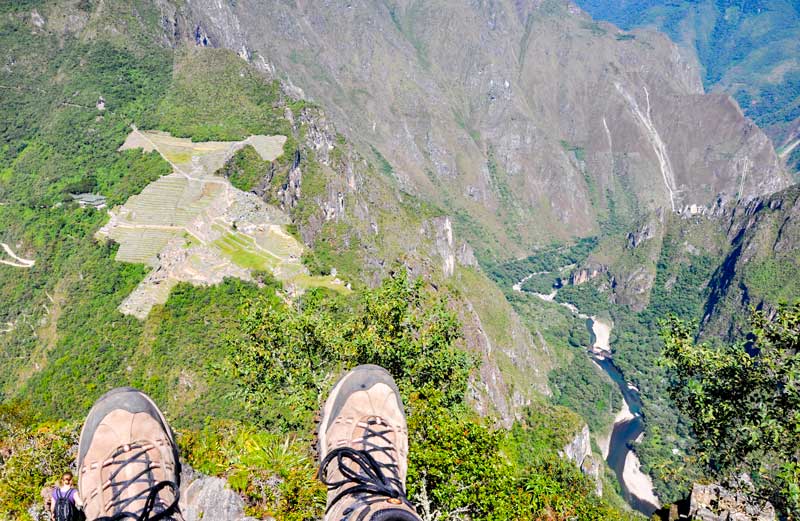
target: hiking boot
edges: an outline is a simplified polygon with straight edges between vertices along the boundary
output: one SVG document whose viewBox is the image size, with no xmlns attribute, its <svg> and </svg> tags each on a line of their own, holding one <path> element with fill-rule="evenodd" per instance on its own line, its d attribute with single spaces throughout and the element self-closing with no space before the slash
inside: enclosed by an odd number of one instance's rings
<svg viewBox="0 0 800 521">
<path fill-rule="evenodd" d="M 349 372 L 339 380 L 325 403 L 319 429 L 320 480 L 328 487 L 325 521 L 421 521 L 406 497 L 405 484 L 407 469 L 408 437 L 406 421 L 400 394 L 392 377 L 385 369 L 374 365 L 362 365 Z"/>
<path fill-rule="evenodd" d="M 88 520 L 117 521 L 121 520 L 154 521 L 159 520 L 182 521 L 178 506 L 180 465 L 174 437 L 162 413 L 148 396 L 132 388 L 117 388 L 107 393 L 97 400 L 90 411 L 81 432 L 78 457 L 79 493 L 85 504 L 84 510 Z"/>
</svg>

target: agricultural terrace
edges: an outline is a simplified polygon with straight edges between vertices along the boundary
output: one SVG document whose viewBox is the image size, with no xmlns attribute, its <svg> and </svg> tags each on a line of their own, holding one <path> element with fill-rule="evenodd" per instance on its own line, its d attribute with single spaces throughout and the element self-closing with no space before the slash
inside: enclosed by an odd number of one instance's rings
<svg viewBox="0 0 800 521">
<path fill-rule="evenodd" d="M 120 244 L 116 257 L 119 262 L 144 263 L 154 269 L 120 307 L 120 311 L 142 318 L 146 317 L 153 305 L 165 303 L 173 286 L 181 281 L 202 285 L 220 283 L 226 276 L 250 280 L 252 271 L 269 271 L 293 292 L 320 286 L 342 291 L 347 289 L 336 277 L 312 277 L 300 260 L 305 247 L 284 230 L 290 219 L 279 209 L 268 205 L 253 194 L 236 189 L 227 179 L 214 174 L 240 149 L 250 144 L 263 160 L 271 161 L 282 155 L 285 136 L 252 136 L 237 142 L 195 142 L 158 131 L 141 131 L 134 128 L 120 149 L 140 148 L 146 151 L 156 151 L 173 166 L 173 172 L 154 181 L 120 207 L 110 210 L 111 221 L 98 232 L 98 237 L 111 239 Z"/>
</svg>

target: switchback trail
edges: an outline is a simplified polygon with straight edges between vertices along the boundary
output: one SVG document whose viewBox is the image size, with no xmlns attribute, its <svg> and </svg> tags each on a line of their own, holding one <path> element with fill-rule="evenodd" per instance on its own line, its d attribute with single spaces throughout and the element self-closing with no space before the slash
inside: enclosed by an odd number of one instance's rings
<svg viewBox="0 0 800 521">
<path fill-rule="evenodd" d="M 3 249 L 14 261 L 9 261 L 0 259 L 0 263 L 8 265 L 15 267 L 24 268 L 30 268 L 35 265 L 35 260 L 25 259 L 20 257 L 16 255 L 6 243 L 0 243 L 0 245 Z"/>
</svg>

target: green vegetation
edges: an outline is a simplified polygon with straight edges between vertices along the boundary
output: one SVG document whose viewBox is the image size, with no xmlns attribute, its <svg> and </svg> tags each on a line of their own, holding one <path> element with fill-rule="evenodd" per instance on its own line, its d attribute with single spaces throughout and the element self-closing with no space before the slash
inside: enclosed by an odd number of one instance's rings
<svg viewBox="0 0 800 521">
<path fill-rule="evenodd" d="M 581 25 L 582 28 L 588 30 L 595 36 L 604 36 L 608 32 L 603 28 L 596 22 L 583 22 Z"/>
<path fill-rule="evenodd" d="M 195 469 L 206 474 L 226 478 L 230 486 L 245 499 L 245 514 L 260 518 L 268 516 L 287 521 L 303 521 L 320 518 L 324 512 L 325 500 L 324 486 L 316 478 L 316 463 L 309 449 L 308 441 L 295 436 L 271 433 L 240 422 L 221 420 L 213 420 L 198 431 L 180 431 L 178 440 L 181 448 L 181 456 Z"/>
<path fill-rule="evenodd" d="M 3 404 L 0 408 L 0 474 L 0 517 L 7 519 L 20 519 L 27 515 L 27 509 L 40 495 L 41 488 L 46 485 L 53 486 L 67 468 L 66 462 L 72 457 L 71 450 L 78 440 L 79 426 L 75 424 L 54 423 L 49 425 L 33 426 L 28 411 L 24 406 Z"/>
<path fill-rule="evenodd" d="M 609 300 L 609 295 L 607 291 L 602 291 L 597 281 L 593 280 L 579 285 L 567 285 L 560 290 L 556 296 L 556 301 L 561 302 L 570 303 L 576 306 L 583 313 L 596 316 L 600 315 L 604 316 L 608 314 L 612 306 Z"/>
<path fill-rule="evenodd" d="M 604 372 L 579 352 L 573 356 L 571 365 L 555 368 L 549 375 L 551 387 L 554 393 L 553 402 L 576 412 L 587 421 L 591 431 L 597 433 L 608 431 L 610 420 L 622 406 L 622 397 L 617 387 L 608 379 Z"/>
<path fill-rule="evenodd" d="M 110 5 L 102 27 L 91 26 L 92 36 L 32 32 L 28 16 L 0 19 L 0 45 L 10 66 L 0 71 L 2 83 L 12 95 L 0 97 L 0 239 L 37 264 L 29 269 L 0 266 L 0 324 L 13 323 L 14 329 L 0 336 L 0 399 L 5 410 L 20 410 L 13 432 L 0 420 L 0 517 L 21 518 L 44 484 L 68 464 L 77 425 L 95 398 L 111 387 L 131 384 L 151 394 L 179 430 L 183 457 L 201 471 L 225 477 L 244 496 L 249 514 L 295 520 L 320 517 L 323 491 L 314 479 L 310 437 L 313 414 L 338 373 L 359 362 L 381 363 L 393 372 L 409 405 L 412 448 L 409 489 L 414 500 L 445 513 L 461 512 L 473 519 L 620 519 L 624 515 L 590 493 L 594 484 L 556 456 L 582 420 L 554 403 L 534 403 L 510 432 L 493 428 L 494 418 L 477 419 L 466 404 L 467 382 L 476 366 L 464 349 L 460 328 L 446 292 L 407 278 L 404 267 L 374 290 L 364 288 L 388 271 L 374 266 L 407 254 L 399 236 L 442 212 L 400 191 L 376 173 L 392 176 L 391 166 L 377 153 L 377 165 L 356 174 L 361 201 L 380 201 L 369 209 L 376 224 L 345 214 L 326 222 L 319 207 L 332 183 L 343 180 L 349 148 L 339 136 L 326 167 L 304 146 L 304 125 L 292 127 L 282 114 L 309 109 L 305 102 L 287 100 L 276 82 L 267 81 L 229 50 L 162 48 L 159 12 L 143 1 L 123 17 Z M 146 275 L 146 267 L 115 262 L 116 245 L 97 243 L 93 234 L 108 220 L 105 212 L 77 208 L 67 194 L 86 191 L 104 194 L 112 205 L 120 204 L 171 169 L 157 153 L 117 152 L 133 124 L 142 129 L 160 129 L 198 141 L 238 140 L 252 134 L 286 134 L 284 155 L 267 165 L 246 146 L 222 170 L 236 186 L 252 191 L 274 166 L 266 197 L 275 203 L 295 161 L 302 168 L 302 198 L 288 208 L 296 234 L 314 244 L 303 259 L 314 273 L 329 274 L 334 268 L 351 279 L 356 292 L 344 295 L 317 288 L 292 301 L 264 268 L 270 263 L 233 234 L 222 241 L 242 265 L 258 269 L 257 284 L 233 280 L 203 289 L 182 283 L 143 322 L 118 313 L 117 306 Z M 595 429 L 620 402 L 616 388 L 578 352 L 589 342 L 585 325 L 556 304 L 543 305 L 522 296 L 513 303 L 559 358 L 551 377 L 555 402 L 578 410 Z M 568 247 L 546 248 L 523 260 L 485 266 L 509 294 L 511 285 L 532 271 L 550 271 L 585 260 L 598 241 L 590 237 Z M 508 315 L 485 313 L 492 338 L 511 338 Z M 421 4 L 397 16 L 410 38 L 413 18 L 425 14 Z M 453 217 L 457 226 L 489 233 L 463 211 Z M 509 191 L 505 174 L 490 165 L 499 189 Z M 358 207 L 346 193 L 347 211 Z M 570 365 L 580 379 L 567 378 Z M 546 286 L 547 277 L 529 283 Z M 102 95 L 106 110 L 95 107 Z"/>
<path fill-rule="evenodd" d="M 622 397 L 616 385 L 583 354 L 590 343 L 590 334 L 586 323 L 558 304 L 545 302 L 531 294 L 511 291 L 511 285 L 528 275 L 534 273 L 522 286 L 522 291 L 548 294 L 562 277 L 566 278 L 571 270 L 561 272 L 560 268 L 574 264 L 580 265 L 598 244 L 598 237 L 583 238 L 570 246 L 554 246 L 523 259 L 486 268 L 505 291 L 506 297 L 532 333 L 540 336 L 546 343 L 553 365 L 547 379 L 553 394 L 551 401 L 579 414 L 588 424 L 593 434 L 607 431 L 622 403 Z M 598 293 L 594 284 L 586 283 L 579 286 L 562 286 L 557 295 L 558 302 L 574 302 L 584 313 L 607 314 L 611 307 L 605 294 Z"/>
<path fill-rule="evenodd" d="M 383 366 L 398 378 L 401 391 L 407 402 L 413 392 L 439 392 L 444 406 L 460 403 L 466 390 L 466 382 L 472 363 L 464 352 L 455 348 L 454 342 L 460 334 L 455 317 L 440 298 L 422 291 L 421 280 L 412 284 L 402 270 L 375 290 L 366 292 L 358 302 L 328 302 L 319 291 L 310 291 L 303 299 L 298 314 L 288 307 L 275 295 L 250 303 L 245 309 L 243 328 L 245 336 L 233 345 L 232 373 L 241 388 L 239 394 L 255 418 L 267 426 L 277 426 L 286 429 L 311 429 L 310 421 L 318 405 L 318 396 L 337 368 L 372 363 Z"/>
<path fill-rule="evenodd" d="M 745 281 L 753 299 L 765 299 L 770 302 L 788 302 L 793 298 L 800 294 L 800 278 L 796 277 L 800 257 L 796 262 L 792 262 L 788 259 L 778 259 L 771 257 L 749 266 L 745 273 Z M 775 283 L 781 281 L 780 285 Z"/>
<path fill-rule="evenodd" d="M 692 419 L 692 430 L 697 439 L 699 458 L 712 477 L 725 479 L 743 472 L 751 476 L 758 496 L 771 501 L 783 514 L 793 518 L 800 515 L 800 469 L 798 465 L 800 438 L 800 307 L 799 302 L 791 306 L 780 307 L 772 318 L 766 312 L 755 311 L 752 316 L 752 335 L 747 343 L 716 346 L 695 342 L 692 327 L 674 317 L 669 320 L 663 332 L 665 347 L 663 353 L 665 365 L 671 372 L 670 394 L 684 413 Z"/>
<path fill-rule="evenodd" d="M 385 157 L 381 154 L 379 150 L 373 146 L 370 147 L 374 155 L 377 162 L 379 171 L 383 174 L 389 177 L 394 176 L 394 169 Z"/>
<path fill-rule="evenodd" d="M 548 374 L 549 386 L 553 393 L 552 403 L 563 406 L 579 414 L 588 424 L 593 434 L 607 431 L 622 403 L 622 397 L 617 387 L 604 372 L 591 362 L 584 352 L 590 344 L 590 334 L 585 321 L 574 316 L 570 311 L 559 305 L 542 301 L 535 296 L 524 294 L 514 294 L 509 296 L 510 302 L 532 332 L 538 333 L 547 344 L 556 365 Z"/>
<path fill-rule="evenodd" d="M 282 95 L 278 81 L 267 82 L 255 69 L 228 50 L 204 48 L 200 49 L 184 48 L 177 53 L 172 84 L 154 115 L 156 127 L 178 137 L 190 137 L 196 141 L 238 141 L 254 134 L 272 135 L 276 134 L 291 135 L 289 124 L 283 117 Z"/>
<path fill-rule="evenodd" d="M 675 414 L 675 408 L 668 396 L 665 371 L 657 362 L 663 347 L 658 322 L 671 313 L 690 320 L 701 317 L 709 292 L 707 285 L 720 259 L 707 248 L 691 247 L 687 245 L 707 241 L 692 223 L 681 222 L 669 227 L 660 248 L 656 265 L 656 275 L 648 306 L 638 312 L 613 303 L 608 277 L 600 277 L 576 286 L 567 284 L 559 289 L 556 300 L 573 304 L 583 313 L 610 317 L 615 326 L 611 339 L 615 361 L 628 379 L 641 390 L 646 436 L 636 449 L 645 471 L 652 474 L 659 497 L 666 501 L 681 499 L 687 492 L 692 481 L 700 477 L 687 417 Z M 530 330 L 544 339 L 555 363 L 548 376 L 554 403 L 565 406 L 581 415 L 596 434 L 606 431 L 621 403 L 622 398 L 616 386 L 581 353 L 589 344 L 589 334 L 585 323 L 558 304 L 544 302 L 534 296 L 510 291 L 510 284 L 529 273 L 549 272 L 530 278 L 522 289 L 547 293 L 557 278 L 566 276 L 553 269 L 572 262 L 581 265 L 589 255 L 608 255 L 608 244 L 624 241 L 624 234 L 615 234 L 599 239 L 585 239 L 570 247 L 553 247 L 528 258 L 488 269 L 507 289 L 507 297 Z M 647 262 L 648 252 L 642 247 L 613 254 L 621 267 L 635 267 Z"/>
<path fill-rule="evenodd" d="M 502 214 L 502 222 L 505 232 L 509 238 L 516 242 L 521 242 L 522 240 L 518 229 L 520 213 L 519 205 L 516 201 L 513 193 L 513 189 L 509 183 L 509 178 L 508 173 L 498 164 L 493 149 L 490 145 L 487 154 L 487 160 L 486 167 L 489 174 L 489 178 L 492 188 L 497 195 L 501 205 L 504 210 Z"/>
<path fill-rule="evenodd" d="M 565 409 L 536 402 L 511 431 L 493 429 L 473 414 L 465 404 L 468 377 L 473 363 L 460 346 L 460 326 L 445 300 L 400 270 L 376 288 L 355 296 L 342 296 L 322 290 L 309 291 L 291 306 L 274 294 L 276 285 L 262 290 L 234 281 L 210 289 L 236 298 L 247 292 L 238 325 L 219 329 L 228 337 L 221 344 L 224 363 L 213 368 L 184 358 L 183 370 L 192 367 L 216 378 L 229 378 L 235 392 L 208 391 L 208 400 L 226 399 L 225 409 L 201 407 L 210 417 L 202 424 L 180 430 L 181 454 L 190 465 L 204 473 L 226 477 L 233 488 L 244 496 L 248 514 L 292 520 L 317 519 L 323 512 L 325 491 L 314 478 L 315 465 L 311 450 L 313 414 L 340 371 L 360 362 L 380 363 L 394 374 L 408 407 L 410 440 L 409 494 L 421 508 L 453 515 L 458 511 L 475 519 L 624 519 L 625 515 L 591 493 L 594 484 L 556 454 L 574 435 L 582 420 Z M 41 486 L 71 463 L 76 424 L 59 428 L 49 423 L 35 424 L 23 407 L 2 409 L 0 447 L 5 447 L 0 482 L 6 485 L 0 495 L 0 513 L 24 519 Z M 166 367 L 165 360 L 197 351 L 174 346 L 175 341 L 205 329 L 200 321 L 189 334 L 165 323 L 163 343 L 156 340 L 149 355 Z M 173 295 L 163 311 L 174 315 L 225 300 L 218 294 L 204 300 L 197 298 L 202 291 L 187 285 Z M 149 390 L 160 404 L 176 406 L 168 395 L 181 384 L 162 381 L 154 371 Z M 248 421 L 224 420 L 237 410 L 245 412 Z"/>
<path fill-rule="evenodd" d="M 244 191 L 251 191 L 259 186 L 263 182 L 269 180 L 271 172 L 271 162 L 262 160 L 256 151 L 251 145 L 247 145 L 235 153 L 233 157 L 226 164 L 217 174 L 228 178 L 233 186 Z"/>
<path fill-rule="evenodd" d="M 234 263 L 246 269 L 267 271 L 278 263 L 278 259 L 269 255 L 258 249 L 253 240 L 249 237 L 236 233 L 229 233 L 213 243 L 217 247 L 232 259 Z"/>
<path fill-rule="evenodd" d="M 564 140 L 560 140 L 560 144 L 563 149 L 568 152 L 573 153 L 576 159 L 580 162 L 585 161 L 585 149 L 579 146 L 570 144 L 570 143 Z"/>
<path fill-rule="evenodd" d="M 458 345 L 460 327 L 442 297 L 423 287 L 422 281 L 410 281 L 401 269 L 374 290 L 365 291 L 359 298 L 344 298 L 309 291 L 294 310 L 276 298 L 256 301 L 244 309 L 243 324 L 246 336 L 231 346 L 230 361 L 240 387 L 237 394 L 260 425 L 275 433 L 308 433 L 319 402 L 341 368 L 367 362 L 383 365 L 395 376 L 409 410 L 410 454 L 409 497 L 431 511 L 468 513 L 472 519 L 528 519 L 548 514 L 559 520 L 580 514 L 582 519 L 614 519 L 621 514 L 590 494 L 591 486 L 573 466 L 557 459 L 556 452 L 570 440 L 581 420 L 566 410 L 543 405 L 529 410 L 526 420 L 511 432 L 490 429 L 464 406 L 467 381 L 472 362 Z M 295 504 L 297 512 L 311 505 Z"/>
<path fill-rule="evenodd" d="M 658 324 L 667 316 L 674 315 L 687 320 L 696 320 L 702 316 L 704 305 L 709 294 L 708 283 L 719 259 L 708 252 L 689 253 L 684 247 L 686 228 L 691 229 L 691 225 L 682 224 L 669 229 L 663 240 L 655 278 L 648 306 L 637 314 L 619 306 L 612 309 L 616 338 L 612 338 L 615 355 L 615 362 L 628 380 L 633 382 L 641 392 L 645 422 L 645 439 L 636 449 L 644 469 L 653 477 L 656 490 L 662 501 L 674 501 L 682 498 L 687 492 L 693 480 L 699 478 L 687 416 L 676 415 L 674 405 L 668 398 L 665 370 L 658 362 L 663 345 Z"/>
<path fill-rule="evenodd" d="M 509 292 L 512 285 L 518 282 L 524 277 L 532 273 L 556 271 L 560 268 L 572 264 L 579 263 L 586 259 L 597 243 L 597 237 L 581 238 L 571 246 L 545 248 L 523 259 L 511 261 L 499 264 L 486 262 L 483 266 L 489 276 Z"/>
</svg>

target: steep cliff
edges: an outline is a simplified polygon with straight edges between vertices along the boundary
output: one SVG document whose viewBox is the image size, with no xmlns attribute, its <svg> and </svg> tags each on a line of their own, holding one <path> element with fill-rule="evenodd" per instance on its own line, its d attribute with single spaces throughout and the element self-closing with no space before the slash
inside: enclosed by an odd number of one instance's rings
<svg viewBox="0 0 800 521">
<path fill-rule="evenodd" d="M 800 281 L 797 276 L 800 260 L 800 187 L 795 186 L 770 196 L 757 199 L 732 211 L 727 221 L 727 236 L 731 245 L 710 283 L 711 292 L 705 307 L 701 334 L 706 337 L 740 338 L 746 329 L 751 307 L 772 311 L 782 302 L 790 302 L 800 294 Z"/>
</svg>

